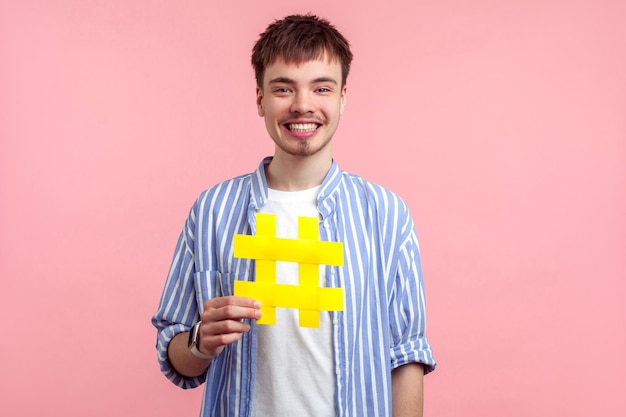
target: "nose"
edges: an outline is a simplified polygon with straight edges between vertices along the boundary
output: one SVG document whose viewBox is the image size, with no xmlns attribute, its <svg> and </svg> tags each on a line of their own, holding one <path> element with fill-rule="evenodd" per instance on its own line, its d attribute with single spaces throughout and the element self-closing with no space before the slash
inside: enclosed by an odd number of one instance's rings
<svg viewBox="0 0 626 417">
<path fill-rule="evenodd" d="M 291 107 L 291 112 L 294 113 L 303 114 L 313 112 L 315 109 L 315 105 L 313 97 L 307 92 L 297 92 L 293 97 L 293 101 Z"/>
</svg>

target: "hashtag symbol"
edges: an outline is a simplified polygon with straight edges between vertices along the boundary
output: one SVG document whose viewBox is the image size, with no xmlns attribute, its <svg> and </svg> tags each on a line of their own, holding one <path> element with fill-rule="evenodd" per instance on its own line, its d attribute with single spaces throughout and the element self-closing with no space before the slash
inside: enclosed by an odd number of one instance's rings
<svg viewBox="0 0 626 417">
<path fill-rule="evenodd" d="M 276 324 L 276 307 L 298 309 L 300 327 L 319 327 L 319 311 L 343 311 L 343 290 L 339 288 L 319 287 L 319 265 L 343 266 L 343 245 L 339 242 L 319 241 L 318 219 L 313 217 L 298 217 L 298 239 L 276 238 L 276 215 L 270 214 L 256 213 L 257 232 L 255 236 L 238 234 L 234 236 L 234 257 L 254 259 L 256 264 L 255 281 L 234 281 L 234 295 L 253 298 L 260 302 L 262 317 L 257 320 L 257 324 Z M 298 285 L 276 284 L 276 261 L 293 262 L 298 263 Z"/>
</svg>

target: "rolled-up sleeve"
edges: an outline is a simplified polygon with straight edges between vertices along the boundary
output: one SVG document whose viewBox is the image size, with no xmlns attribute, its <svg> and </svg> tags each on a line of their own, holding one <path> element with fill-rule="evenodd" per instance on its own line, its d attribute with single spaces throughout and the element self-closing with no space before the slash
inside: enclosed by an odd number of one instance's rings
<svg viewBox="0 0 626 417">
<path fill-rule="evenodd" d="M 199 316 L 194 279 L 195 272 L 194 239 L 195 219 L 194 210 L 192 210 L 177 243 L 175 252 L 162 295 L 156 314 L 152 317 L 152 324 L 157 328 L 157 340 L 156 345 L 157 355 L 161 371 L 171 382 L 184 389 L 194 388 L 202 384 L 206 380 L 206 375 L 195 377 L 188 377 L 178 373 L 169 360 L 168 355 L 168 346 L 174 336 L 182 332 L 189 331 Z"/>
<path fill-rule="evenodd" d="M 418 241 L 414 230 L 411 226 L 409 234 L 400 250 L 393 292 L 389 309 L 392 341 L 391 350 L 391 365 L 392 369 L 408 363 L 416 362 L 424 364 L 424 372 L 428 373 L 434 370 L 436 366 L 431 347 L 426 339 L 426 318 L 424 289 Z"/>
</svg>

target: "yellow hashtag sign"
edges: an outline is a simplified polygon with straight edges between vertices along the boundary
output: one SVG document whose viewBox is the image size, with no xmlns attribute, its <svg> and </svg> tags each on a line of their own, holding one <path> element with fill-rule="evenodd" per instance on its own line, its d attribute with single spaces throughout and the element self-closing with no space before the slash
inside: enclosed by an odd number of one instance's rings
<svg viewBox="0 0 626 417">
<path fill-rule="evenodd" d="M 234 236 L 234 257 L 256 259 L 256 281 L 234 281 L 234 295 L 253 298 L 261 303 L 262 316 L 256 323 L 261 324 L 276 324 L 276 308 L 297 308 L 299 312 L 299 325 L 303 327 L 319 327 L 319 311 L 343 311 L 343 289 L 337 288 L 319 287 L 319 264 L 339 266 L 343 265 L 343 245 L 339 242 L 319 241 L 318 219 L 313 217 L 298 217 L 298 239 L 276 238 L 276 215 L 259 213 L 256 216 L 257 232 L 255 236 L 238 234 Z M 276 261 L 294 262 L 299 264 L 299 285 L 276 284 Z"/>
</svg>

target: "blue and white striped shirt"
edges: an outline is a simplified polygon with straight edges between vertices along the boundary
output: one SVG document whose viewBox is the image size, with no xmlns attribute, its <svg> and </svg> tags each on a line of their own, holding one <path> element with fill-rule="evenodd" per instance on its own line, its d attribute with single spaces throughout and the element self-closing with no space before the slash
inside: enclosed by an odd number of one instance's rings
<svg viewBox="0 0 626 417">
<path fill-rule="evenodd" d="M 326 266 L 326 286 L 344 288 L 344 311 L 332 312 L 335 368 L 336 375 L 335 400 L 337 416 L 391 416 L 391 370 L 411 362 L 423 363 L 426 374 L 436 366 L 425 334 L 425 302 L 418 244 L 413 222 L 405 203 L 392 192 L 352 174 L 342 172 L 334 161 L 320 189 L 317 201 L 320 214 L 320 240 L 343 242 L 345 259 L 342 267 Z M 264 168 L 272 158 L 266 158 L 255 172 L 225 181 L 202 193 L 192 208 L 179 239 L 159 307 L 152 321 L 157 330 L 157 351 L 162 372 L 174 383 L 183 388 L 193 388 L 207 381 L 202 407 L 201 416 L 236 417 L 250 417 L 256 358 L 256 325 L 237 342 L 226 347 L 212 362 L 207 375 L 191 378 L 178 374 L 166 357 L 168 344 L 177 333 L 188 331 L 199 318 L 205 301 L 211 298 L 233 294 L 234 280 L 254 280 L 254 260 L 233 258 L 233 235 L 238 234 L 255 234 L 255 213 L 267 203 L 268 191 Z"/>
</svg>

